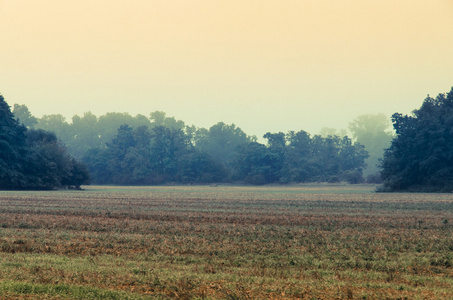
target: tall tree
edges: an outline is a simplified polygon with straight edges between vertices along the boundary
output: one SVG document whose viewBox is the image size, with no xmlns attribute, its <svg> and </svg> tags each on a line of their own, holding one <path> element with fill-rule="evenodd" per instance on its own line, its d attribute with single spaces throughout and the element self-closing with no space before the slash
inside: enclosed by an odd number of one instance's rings
<svg viewBox="0 0 453 300">
<path fill-rule="evenodd" d="M 28 128 L 32 128 L 38 123 L 38 119 L 32 115 L 27 106 L 25 105 L 14 104 L 13 113 L 16 119 L 22 124 Z"/>
<path fill-rule="evenodd" d="M 64 147 L 59 143 L 55 134 L 53 133 L 42 130 L 31 130 L 27 132 L 27 143 L 31 150 L 28 158 L 29 164 L 26 165 L 24 170 L 27 175 L 34 177 L 33 182 L 34 187 L 45 189 L 49 189 L 62 185 L 62 180 L 70 177 L 71 160 Z"/>
<path fill-rule="evenodd" d="M 111 142 L 114 137 L 117 133 L 118 128 L 122 125 L 126 124 L 134 128 L 141 126 L 145 126 L 150 127 L 151 123 L 147 117 L 139 114 L 134 117 L 127 113 L 110 112 L 100 116 L 96 124 L 97 128 L 97 132 L 99 136 L 99 142 L 102 147 L 107 143 Z"/>
<path fill-rule="evenodd" d="M 281 132 L 276 133 L 272 133 L 268 132 L 263 136 L 267 141 L 268 152 L 267 157 L 267 162 L 269 166 L 268 176 L 267 180 L 271 182 L 278 182 L 282 176 L 282 171 L 284 164 L 286 156 L 286 143 L 285 134 Z"/>
<path fill-rule="evenodd" d="M 202 152 L 209 154 L 214 160 L 228 167 L 235 155 L 235 152 L 238 146 L 249 143 L 256 140 L 256 138 L 248 136 L 243 130 L 234 124 L 228 125 L 222 122 L 219 122 L 211 127 L 207 130 L 203 128 L 197 131 L 194 138 L 196 147 Z"/>
<path fill-rule="evenodd" d="M 185 123 L 181 120 L 177 120 L 173 117 L 167 117 L 165 112 L 161 111 L 157 111 L 150 113 L 150 117 L 151 125 L 154 127 L 162 126 L 165 127 L 172 129 L 181 129 L 181 130 L 185 127 Z"/>
<path fill-rule="evenodd" d="M 167 180 L 172 179 L 177 175 L 178 167 L 178 157 L 182 155 L 186 152 L 188 147 L 187 140 L 184 135 L 184 132 L 180 129 L 172 129 L 162 126 L 157 126 L 152 129 L 151 133 L 152 137 L 150 149 L 151 153 L 151 160 L 152 168 L 160 174 Z"/>
<path fill-rule="evenodd" d="M 9 106 L 4 99 L 4 98 L 0 93 L 0 188 L 9 189 L 20 188 L 25 182 L 23 171 L 23 167 L 25 163 L 23 158 L 27 156 L 28 150 L 26 147 L 26 127 L 20 124 L 15 118 Z"/>
<path fill-rule="evenodd" d="M 34 127 L 37 129 L 41 129 L 46 131 L 53 132 L 63 143 L 69 147 L 69 151 L 73 154 L 72 148 L 72 144 L 74 143 L 75 134 L 72 129 L 72 126 L 68 123 L 63 115 L 59 114 L 54 114 L 50 115 L 45 115 L 38 119 L 38 124 Z"/>
<path fill-rule="evenodd" d="M 236 180 L 243 181 L 250 184 L 260 185 L 272 182 L 274 179 L 271 169 L 272 158 L 267 147 L 265 145 L 255 142 L 251 142 L 238 146 L 238 148 L 235 157 L 232 163 L 234 172 L 233 178 Z"/>
<path fill-rule="evenodd" d="M 371 114 L 359 116 L 349 124 L 349 128 L 352 134 L 353 139 L 363 145 L 369 154 L 369 158 L 365 161 L 367 165 L 364 171 L 364 175 L 370 178 L 378 179 L 379 168 L 380 160 L 383 158 L 384 152 L 390 145 L 393 135 L 390 129 L 391 128 L 390 119 L 382 113 L 380 114 Z"/>
<path fill-rule="evenodd" d="M 98 120 L 97 116 L 90 112 L 87 112 L 81 117 L 75 114 L 72 119 L 71 129 L 72 133 L 72 140 L 68 141 L 67 144 L 70 148 L 72 153 L 75 157 L 80 158 L 91 148 L 97 148 L 101 146 L 101 135 L 99 131 L 98 124 Z"/>
<path fill-rule="evenodd" d="M 392 117 L 393 125 L 397 135 L 392 142 L 390 148 L 386 150 L 382 166 L 382 174 L 384 181 L 382 191 L 428 191 L 451 192 L 453 188 L 453 86 L 448 94 L 440 94 L 435 98 L 427 96 L 420 108 L 414 111 L 412 116 L 395 113 Z"/>
<path fill-rule="evenodd" d="M 315 172 L 313 165 L 311 163 L 312 153 L 312 141 L 310 135 L 302 130 L 298 132 L 291 131 L 285 136 L 288 144 L 286 148 L 286 157 L 282 175 L 281 181 L 286 183 L 293 182 L 305 182 L 310 180 Z"/>
<path fill-rule="evenodd" d="M 227 177 L 227 173 L 226 169 L 222 165 L 211 158 L 208 154 L 193 150 L 181 156 L 178 161 L 179 163 L 178 170 L 178 181 L 185 183 L 216 183 L 223 182 Z"/>
<path fill-rule="evenodd" d="M 340 130 L 333 128 L 328 127 L 324 127 L 320 130 L 319 134 L 321 137 L 326 138 L 330 136 L 337 136 L 342 137 L 347 136 L 347 133 L 345 129 L 340 129 Z"/>
<path fill-rule="evenodd" d="M 65 148 L 57 139 L 54 133 L 49 132 L 42 130 L 27 130 L 25 126 L 19 124 L 4 99 L 0 94 L 0 189 L 50 189 L 65 186 L 79 186 L 87 182 L 89 178 L 82 165 L 77 162 L 70 157 Z"/>
</svg>

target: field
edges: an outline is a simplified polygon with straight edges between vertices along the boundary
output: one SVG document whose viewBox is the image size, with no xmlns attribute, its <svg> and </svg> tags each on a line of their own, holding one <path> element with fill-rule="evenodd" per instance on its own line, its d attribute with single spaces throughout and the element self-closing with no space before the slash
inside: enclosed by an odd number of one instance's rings
<svg viewBox="0 0 453 300">
<path fill-rule="evenodd" d="M 453 194 L 375 194 L 373 186 L 314 185 L 310 186 L 265 187 L 194 186 L 178 187 L 110 187 L 88 186 L 85 191 L 0 192 L 0 299 L 163 299 L 167 298 L 198 299 L 251 299 L 262 298 L 287 299 L 291 298 L 316 299 L 453 299 Z"/>
</svg>

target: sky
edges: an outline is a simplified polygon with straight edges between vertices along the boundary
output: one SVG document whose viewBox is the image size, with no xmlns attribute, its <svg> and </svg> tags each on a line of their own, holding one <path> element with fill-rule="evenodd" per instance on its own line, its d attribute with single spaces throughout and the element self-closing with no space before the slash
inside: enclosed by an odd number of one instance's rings
<svg viewBox="0 0 453 300">
<path fill-rule="evenodd" d="M 0 92 L 9 104 L 25 104 L 35 116 L 62 114 L 70 121 L 72 116 L 90 111 L 98 116 L 110 112 L 128 112 L 133 115 L 162 111 L 191 125 L 208 128 L 218 122 L 234 123 L 250 135 L 262 136 L 267 132 L 304 130 L 315 135 L 324 127 L 343 129 L 359 115 L 383 113 L 389 116 L 396 112 L 407 114 L 419 107 L 428 93 L 432 96 L 450 91 L 453 84 L 453 0 L 144 0 L 0 0 Z"/>
</svg>

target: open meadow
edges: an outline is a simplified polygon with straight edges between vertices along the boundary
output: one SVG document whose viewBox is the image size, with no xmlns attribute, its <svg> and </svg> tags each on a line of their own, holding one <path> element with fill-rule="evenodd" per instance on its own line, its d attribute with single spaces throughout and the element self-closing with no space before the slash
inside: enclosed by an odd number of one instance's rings
<svg viewBox="0 0 453 300">
<path fill-rule="evenodd" d="M 85 191 L 0 191 L 0 299 L 162 299 L 166 298 L 209 299 L 304 298 L 313 299 L 453 299 L 453 194 L 390 194 L 374 193 L 375 186 L 326 185 L 252 187 L 212 186 L 109 187 L 103 186 L 88 186 Z"/>
</svg>

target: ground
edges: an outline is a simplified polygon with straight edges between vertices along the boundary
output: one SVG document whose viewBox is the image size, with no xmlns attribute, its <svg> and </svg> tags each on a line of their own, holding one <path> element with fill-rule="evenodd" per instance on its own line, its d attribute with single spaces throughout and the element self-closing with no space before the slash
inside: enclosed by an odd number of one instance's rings
<svg viewBox="0 0 453 300">
<path fill-rule="evenodd" d="M 301 298 L 316 299 L 453 299 L 453 194 L 392 194 L 374 193 L 375 185 L 302 185 L 254 187 L 216 186 L 115 187 L 88 186 L 82 191 L 0 192 L 0 299 L 162 299 L 166 298 L 211 299 Z"/>
</svg>

